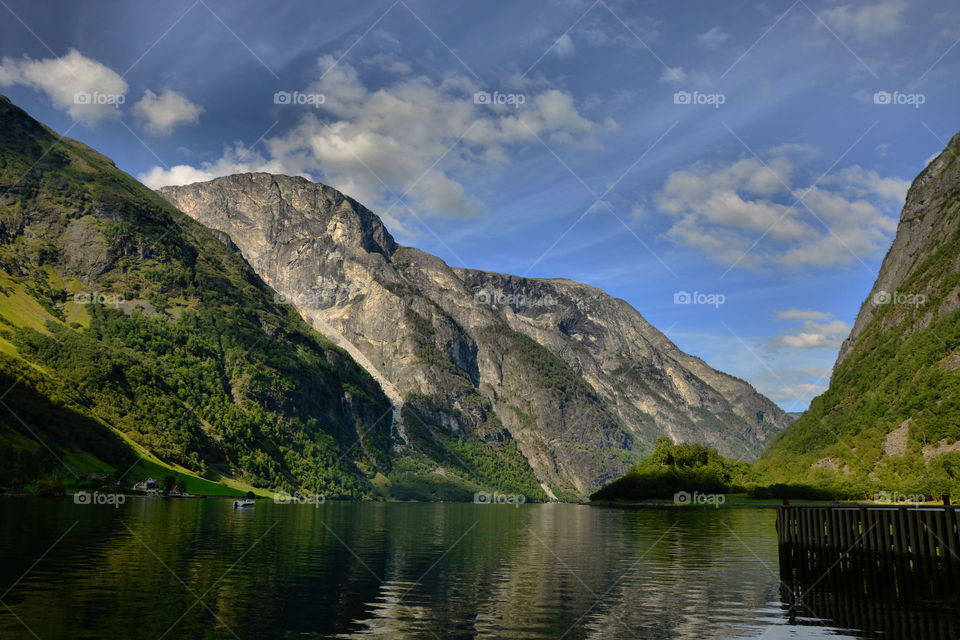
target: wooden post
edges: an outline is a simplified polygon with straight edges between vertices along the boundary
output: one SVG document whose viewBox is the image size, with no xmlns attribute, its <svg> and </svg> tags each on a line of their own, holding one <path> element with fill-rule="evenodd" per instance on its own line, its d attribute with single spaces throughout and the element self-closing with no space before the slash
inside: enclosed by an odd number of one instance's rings
<svg viewBox="0 0 960 640">
<path fill-rule="evenodd" d="M 905 533 L 906 527 L 906 521 L 904 507 L 900 506 L 897 510 L 897 529 L 895 539 L 895 551 L 899 554 L 903 554 L 907 552 L 906 543 L 906 537 Z"/>
<path fill-rule="evenodd" d="M 870 524 L 870 515 L 866 508 L 862 508 L 860 511 L 860 518 L 861 546 L 864 551 L 869 551 L 871 548 L 871 537 L 873 533 Z"/>
<path fill-rule="evenodd" d="M 907 508 L 907 523 L 910 540 L 910 552 L 915 556 L 919 555 L 920 551 L 920 531 L 919 524 L 917 521 L 917 510 Z"/>
<path fill-rule="evenodd" d="M 877 527 L 879 535 L 878 544 L 878 549 L 882 558 L 887 559 L 889 552 L 889 547 L 888 543 L 890 535 L 889 534 L 889 512 L 885 509 L 876 513 L 879 517 Z"/>
<path fill-rule="evenodd" d="M 924 511 L 918 511 L 918 513 L 922 515 L 922 520 L 925 531 L 925 547 L 924 551 L 926 556 L 929 558 L 935 556 L 935 541 L 933 535 L 933 531 L 930 520 L 930 512 Z"/>
<path fill-rule="evenodd" d="M 956 509 L 951 506 L 950 493 L 943 494 L 944 513 L 943 517 L 944 529 L 944 533 L 942 539 L 944 548 L 942 553 L 944 561 L 953 562 L 960 560 L 960 533 L 957 529 Z"/>
<path fill-rule="evenodd" d="M 938 554 L 941 560 L 945 560 L 947 552 L 946 547 L 946 543 L 947 533 L 945 523 L 948 507 L 944 507 L 943 512 L 934 512 L 936 517 L 936 538 L 938 549 Z"/>
</svg>

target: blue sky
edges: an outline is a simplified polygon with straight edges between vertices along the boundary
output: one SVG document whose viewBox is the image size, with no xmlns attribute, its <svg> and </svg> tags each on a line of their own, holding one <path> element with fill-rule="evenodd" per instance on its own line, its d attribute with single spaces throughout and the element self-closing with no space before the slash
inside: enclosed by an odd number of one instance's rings
<svg viewBox="0 0 960 640">
<path fill-rule="evenodd" d="M 0 1 L 0 90 L 40 120 L 112 157 L 118 166 L 155 188 L 253 169 L 304 175 L 340 188 L 381 214 L 399 241 L 439 255 L 450 264 L 541 277 L 565 277 L 595 285 L 628 301 L 683 349 L 751 383 L 788 410 L 799 410 L 825 388 L 837 352 L 891 242 L 908 183 L 959 129 L 960 10 L 945 2 L 893 0 L 752 3 L 579 1 L 454 3 L 405 0 L 361 3 L 251 2 L 80 3 Z"/>
</svg>

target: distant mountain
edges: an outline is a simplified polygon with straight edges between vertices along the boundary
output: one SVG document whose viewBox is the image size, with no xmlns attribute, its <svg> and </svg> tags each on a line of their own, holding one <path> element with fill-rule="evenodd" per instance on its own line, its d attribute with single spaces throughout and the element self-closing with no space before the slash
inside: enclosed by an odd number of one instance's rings
<svg viewBox="0 0 960 640">
<path fill-rule="evenodd" d="M 344 352 L 310 328 L 290 306 L 275 302 L 275 294 L 223 238 L 199 225 L 85 145 L 59 136 L 0 95 L 0 488 L 21 486 L 45 475 L 56 474 L 71 482 L 93 472 L 121 477 L 141 455 L 150 460 L 125 478 L 130 483 L 147 469 L 177 470 L 242 487 L 298 488 L 331 496 L 374 497 L 380 491 L 377 474 L 390 468 L 390 404 L 375 381 Z"/>
<path fill-rule="evenodd" d="M 720 372 L 682 351 L 627 303 L 592 287 L 562 279 L 535 279 L 450 267 L 437 257 L 396 243 L 375 213 L 335 189 L 300 178 L 259 173 L 230 176 L 203 183 L 161 189 L 159 193 L 198 222 L 228 235 L 258 274 L 320 331 L 348 350 L 376 378 L 395 405 L 398 449 L 390 478 L 394 491 L 442 493 L 447 482 L 463 483 L 497 469 L 505 477 L 521 478 L 531 468 L 545 495 L 578 500 L 624 472 L 641 457 L 651 452 L 657 436 L 709 444 L 727 456 L 750 460 L 790 421 L 785 413 L 743 381 Z"/>
<path fill-rule="evenodd" d="M 875 284 L 862 305 L 852 331 L 842 347 L 827 391 L 812 402 L 808 411 L 774 441 L 761 460 L 759 467 L 775 479 L 836 483 L 870 491 L 871 486 L 899 487 L 909 494 L 936 495 L 953 487 L 956 494 L 960 487 L 960 266 L 960 134 L 919 174 L 909 190 L 893 244 L 884 259 Z"/>
</svg>

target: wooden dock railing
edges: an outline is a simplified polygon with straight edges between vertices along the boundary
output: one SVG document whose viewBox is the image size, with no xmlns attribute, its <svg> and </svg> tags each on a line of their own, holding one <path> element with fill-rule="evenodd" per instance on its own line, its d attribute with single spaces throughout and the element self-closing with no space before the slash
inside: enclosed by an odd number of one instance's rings
<svg viewBox="0 0 960 640">
<path fill-rule="evenodd" d="M 776 527 L 780 546 L 797 551 L 814 552 L 822 550 L 844 554 L 875 553 L 883 557 L 915 558 L 960 563 L 960 515 L 958 506 L 925 506 L 836 505 L 832 506 L 782 506 L 778 508 Z"/>
</svg>

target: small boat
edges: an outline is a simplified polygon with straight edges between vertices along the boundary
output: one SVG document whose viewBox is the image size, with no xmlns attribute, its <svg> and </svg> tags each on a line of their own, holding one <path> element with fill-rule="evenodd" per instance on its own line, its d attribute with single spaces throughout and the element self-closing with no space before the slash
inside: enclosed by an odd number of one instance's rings
<svg viewBox="0 0 960 640">
<path fill-rule="evenodd" d="M 256 500 L 250 499 L 241 499 L 233 501 L 233 508 L 236 509 L 242 507 L 247 507 L 254 506 Z"/>
</svg>

